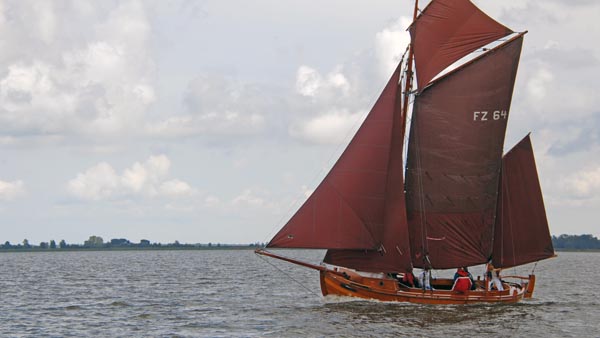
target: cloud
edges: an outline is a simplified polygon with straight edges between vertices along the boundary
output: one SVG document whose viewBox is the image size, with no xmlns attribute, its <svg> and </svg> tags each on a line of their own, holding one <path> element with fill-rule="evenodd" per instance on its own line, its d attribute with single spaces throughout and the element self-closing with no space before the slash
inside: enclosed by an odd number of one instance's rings
<svg viewBox="0 0 600 338">
<path fill-rule="evenodd" d="M 13 200 L 25 194 L 25 190 L 23 181 L 19 180 L 14 181 L 10 182 L 0 180 L 0 200 L 8 201 Z"/>
<path fill-rule="evenodd" d="M 4 21 L 0 38 L 4 42 L 2 50 L 11 50 L 0 62 L 7 71 L 0 75 L 0 134 L 17 138 L 35 135 L 81 135 L 89 137 L 100 136 L 107 133 L 130 132 L 135 131 L 146 110 L 156 99 L 153 83 L 154 64 L 148 52 L 149 46 L 150 28 L 145 9 L 140 1 L 124 1 L 114 8 L 107 8 L 101 4 L 66 3 L 57 7 L 53 3 L 21 2 L 6 4 L 13 20 Z M 73 31 L 78 20 L 85 22 L 82 29 Z M 74 20 L 58 20 L 57 17 L 70 17 Z"/>
<path fill-rule="evenodd" d="M 82 199 L 93 200 L 99 200 L 111 197 L 120 191 L 120 179 L 113 168 L 109 164 L 102 162 L 88 169 L 83 173 L 79 173 L 76 177 L 68 182 L 68 191 L 75 196 Z"/>
<path fill-rule="evenodd" d="M 273 104 L 266 93 L 269 91 L 255 85 L 251 85 L 226 77 L 208 75 L 204 74 L 197 77 L 190 81 L 184 95 L 184 111 L 161 119 L 148 124 L 145 130 L 151 135 L 168 137 L 193 136 L 200 136 L 210 139 L 226 136 L 236 136 L 245 137 L 259 134 L 266 130 L 267 122 L 266 116 Z"/>
<path fill-rule="evenodd" d="M 204 198 L 204 206 L 208 208 L 215 208 L 221 206 L 221 199 L 215 196 L 209 195 Z"/>
<path fill-rule="evenodd" d="M 339 109 L 330 111 L 299 123 L 290 127 L 290 135 L 308 142 L 323 144 L 339 144 L 346 140 L 351 136 L 353 131 L 357 130 L 360 121 L 364 119 L 366 113 L 351 113 L 345 109 Z"/>
<path fill-rule="evenodd" d="M 210 112 L 203 114 L 190 115 L 188 114 L 169 118 L 147 125 L 146 131 L 151 135 L 169 137 L 206 136 L 204 137 L 231 135 L 237 136 L 250 135 L 254 135 L 264 130 L 265 123 L 265 118 L 259 114 L 244 114 L 232 111 L 226 111 L 222 112 Z"/>
<path fill-rule="evenodd" d="M 288 133 L 292 138 L 299 139 L 305 142 L 319 144 L 339 144 L 349 141 L 350 136 L 355 132 L 380 93 L 389 77 L 397 66 L 409 42 L 410 38 L 406 30 L 412 20 L 406 17 L 402 17 L 392 22 L 373 37 L 373 48 L 367 50 L 360 53 L 354 58 L 344 63 L 334 66 L 331 71 L 323 73 L 308 65 L 301 65 L 297 70 L 296 75 L 295 88 L 298 98 L 290 103 L 294 106 L 294 114 L 289 121 Z"/>
<path fill-rule="evenodd" d="M 592 203 L 596 204 L 598 202 L 600 194 L 600 165 L 598 167 L 582 170 L 566 177 L 560 181 L 560 185 L 563 189 L 564 193 L 568 194 L 574 204 L 578 204 L 591 205 Z"/>
<path fill-rule="evenodd" d="M 394 71 L 401 59 L 410 41 L 410 35 L 406 30 L 412 22 L 412 19 L 408 17 L 400 17 L 390 25 L 375 35 L 375 50 L 381 75 L 384 78 L 389 76 Z"/>
<path fill-rule="evenodd" d="M 191 186 L 187 183 L 183 181 L 177 179 L 173 179 L 162 183 L 159 189 L 159 193 L 163 195 L 172 197 L 183 196 L 191 195 L 194 191 Z"/>
<path fill-rule="evenodd" d="M 164 155 L 149 157 L 144 163 L 136 162 L 129 168 L 125 169 L 119 176 L 110 164 L 103 162 L 96 165 L 79 174 L 67 183 L 67 190 L 74 196 L 83 200 L 100 200 L 124 197 L 143 197 L 147 198 L 162 197 L 172 198 L 182 196 L 190 196 L 196 191 L 187 183 L 178 179 L 166 180 L 171 164 L 170 160 Z"/>
<path fill-rule="evenodd" d="M 256 208 L 259 207 L 265 207 L 270 204 L 265 197 L 258 196 L 265 193 L 258 192 L 252 189 L 246 189 L 237 196 L 233 198 L 231 202 L 233 206 L 244 206 Z"/>
<path fill-rule="evenodd" d="M 529 79 L 527 83 L 527 92 L 529 95 L 529 99 L 533 101 L 532 105 L 536 106 L 543 102 L 547 95 L 549 87 L 553 85 L 554 76 L 551 71 L 547 69 L 542 67 L 537 70 Z"/>
<path fill-rule="evenodd" d="M 282 211 L 288 209 L 291 203 L 288 197 L 279 196 L 275 196 L 273 192 L 267 189 L 260 187 L 253 187 L 251 188 L 246 188 L 230 200 L 230 205 L 238 211 L 242 213 L 253 212 L 265 212 L 272 214 L 280 215 Z"/>
<path fill-rule="evenodd" d="M 296 76 L 296 92 L 299 96 L 298 104 L 304 112 L 293 119 L 287 129 L 290 136 L 310 143 L 327 144 L 338 144 L 343 141 L 357 121 L 361 113 L 350 113 L 348 107 L 354 106 L 353 99 L 356 99 L 349 94 L 354 92 L 351 85 L 343 72 L 343 67 L 339 65 L 326 75 L 322 75 L 316 70 L 308 66 L 304 65 L 299 67 Z"/>
<path fill-rule="evenodd" d="M 296 76 L 296 90 L 301 96 L 314 97 L 318 95 L 323 95 L 322 91 L 335 91 L 334 94 L 347 96 L 349 92 L 350 88 L 349 82 L 341 71 L 341 67 L 338 67 L 326 76 L 322 76 L 318 71 L 306 65 L 302 65 L 298 69 Z"/>
</svg>

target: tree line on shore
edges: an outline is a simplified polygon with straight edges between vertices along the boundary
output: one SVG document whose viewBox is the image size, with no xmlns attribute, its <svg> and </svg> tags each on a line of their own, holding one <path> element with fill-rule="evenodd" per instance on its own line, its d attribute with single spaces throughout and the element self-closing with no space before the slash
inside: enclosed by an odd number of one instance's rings
<svg viewBox="0 0 600 338">
<path fill-rule="evenodd" d="M 209 243 L 203 244 L 199 243 L 193 244 L 189 244 L 181 243 L 177 240 L 172 243 L 165 244 L 156 242 L 152 243 L 149 240 L 143 239 L 138 243 L 132 242 L 124 238 L 116 238 L 105 242 L 103 238 L 99 236 L 91 236 L 82 244 L 69 244 L 64 239 L 59 241 L 58 245 L 54 239 L 47 242 L 41 242 L 37 245 L 31 244 L 28 239 L 24 239 L 22 243 L 12 244 L 8 241 L 0 245 L 0 250 L 71 250 L 94 249 L 137 249 L 161 249 L 165 248 L 186 249 L 192 249 L 205 248 L 209 249 L 216 248 L 256 248 L 264 246 L 264 243 L 236 244 Z"/>
<path fill-rule="evenodd" d="M 557 237 L 552 235 L 552 240 L 554 248 L 558 250 L 600 250 L 600 240 L 594 236 L 589 234 L 579 235 L 568 235 L 564 234 Z"/>
<path fill-rule="evenodd" d="M 40 242 L 38 245 L 30 244 L 26 238 L 21 243 L 13 244 L 7 241 L 0 245 L 0 250 L 69 250 L 92 249 L 129 249 L 162 249 L 173 248 L 177 249 L 222 248 L 255 248 L 264 247 L 265 244 L 257 242 L 248 244 L 223 244 L 219 243 L 193 244 L 183 244 L 178 241 L 171 243 L 164 244 L 160 243 L 151 243 L 149 240 L 143 239 L 138 243 L 131 242 L 124 238 L 118 238 L 105 242 L 101 236 L 91 236 L 82 244 L 69 244 L 64 240 L 60 240 L 58 245 L 54 239 L 47 242 Z M 600 250 L 600 240 L 594 236 L 589 234 L 579 235 L 571 235 L 563 234 L 559 236 L 552 236 L 553 247 L 557 250 Z"/>
</svg>

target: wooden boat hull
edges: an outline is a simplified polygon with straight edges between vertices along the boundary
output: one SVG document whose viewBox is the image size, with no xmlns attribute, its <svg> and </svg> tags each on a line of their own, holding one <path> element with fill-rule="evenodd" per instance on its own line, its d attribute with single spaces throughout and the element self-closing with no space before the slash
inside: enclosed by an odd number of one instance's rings
<svg viewBox="0 0 600 338">
<path fill-rule="evenodd" d="M 324 296 L 334 295 L 393 302 L 404 302 L 424 304 L 462 304 L 485 303 L 515 303 L 525 298 L 526 294 L 530 297 L 533 291 L 534 278 L 529 277 L 519 284 L 514 283 L 506 284 L 507 288 L 503 291 L 486 291 L 482 281 L 478 281 L 480 289 L 461 293 L 449 290 L 426 290 L 419 288 L 411 288 L 400 286 L 394 278 L 374 278 L 361 276 L 357 274 L 342 274 L 326 270 L 320 272 L 321 289 Z M 451 288 L 452 279 L 438 279 L 431 284 L 435 288 Z"/>
</svg>

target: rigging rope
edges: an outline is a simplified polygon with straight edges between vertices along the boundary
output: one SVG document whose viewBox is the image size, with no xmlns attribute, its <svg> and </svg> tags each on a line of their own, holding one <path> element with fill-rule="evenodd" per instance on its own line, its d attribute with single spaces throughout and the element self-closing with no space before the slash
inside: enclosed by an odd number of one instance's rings
<svg viewBox="0 0 600 338">
<path fill-rule="evenodd" d="M 304 289 L 310 293 L 314 295 L 319 296 L 319 294 L 313 291 L 307 287 L 299 281 L 286 272 L 269 261 L 266 257 L 262 257 L 261 255 L 257 254 L 256 253 L 257 256 L 268 264 L 270 265 L 283 274 L 290 279 L 298 284 Z"/>
</svg>

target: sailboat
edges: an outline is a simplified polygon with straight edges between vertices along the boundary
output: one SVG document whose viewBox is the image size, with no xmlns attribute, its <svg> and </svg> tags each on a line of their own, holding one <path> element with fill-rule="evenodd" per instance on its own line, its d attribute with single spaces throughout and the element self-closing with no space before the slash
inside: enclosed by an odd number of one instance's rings
<svg viewBox="0 0 600 338">
<path fill-rule="evenodd" d="M 420 12 L 416 0 L 413 21 L 409 28 L 412 42 L 373 107 L 339 159 L 312 194 L 267 245 L 255 253 L 318 270 L 322 295 L 336 295 L 388 301 L 434 304 L 513 303 L 533 296 L 536 275 L 518 276 L 502 276 L 501 287 L 491 288 L 489 278 L 473 280 L 471 289 L 456 291 L 453 278 L 431 278 L 430 271 L 490 264 L 499 270 L 515 267 L 555 256 L 552 244 L 530 136 L 526 136 L 510 150 L 503 154 L 505 136 L 516 75 L 525 32 L 515 32 L 488 16 L 468 0 L 433 0 Z M 313 264 L 284 256 L 266 248 L 328 249 L 322 263 Z M 414 267 L 427 272 L 421 285 L 408 285 L 401 280 L 412 273 Z M 412 100 L 412 109 L 407 146 L 404 150 L 408 110 Z M 468 54 L 471 59 L 457 66 Z"/>
</svg>

